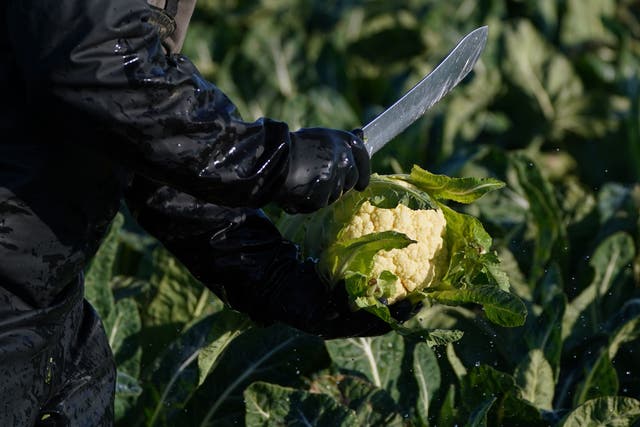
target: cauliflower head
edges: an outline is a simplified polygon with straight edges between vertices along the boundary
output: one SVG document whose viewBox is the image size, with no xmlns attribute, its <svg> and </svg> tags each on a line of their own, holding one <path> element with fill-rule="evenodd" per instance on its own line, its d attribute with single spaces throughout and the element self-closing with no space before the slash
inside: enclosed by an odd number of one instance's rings
<svg viewBox="0 0 640 427">
<path fill-rule="evenodd" d="M 457 212 L 446 205 L 446 201 L 468 204 L 474 201 L 486 193 L 503 187 L 505 183 L 491 178 L 478 179 L 469 177 L 455 178 L 433 174 L 414 165 L 410 174 L 380 175 L 373 174 L 368 187 L 361 191 L 349 191 L 334 203 L 316 212 L 305 215 L 281 215 L 277 221 L 278 227 L 286 238 L 300 245 L 302 258 L 315 260 L 317 273 L 330 286 L 344 286 L 352 309 L 364 309 L 396 328 L 402 327 L 388 306 L 401 300 L 416 302 L 428 296 L 430 301 L 456 305 L 461 302 L 475 302 L 484 306 L 488 318 L 503 326 L 522 325 L 526 315 L 526 306 L 508 291 L 508 276 L 501 270 L 496 254 L 490 251 L 492 243 L 491 238 L 478 219 L 470 215 Z"/>
<path fill-rule="evenodd" d="M 412 292 L 423 289 L 435 283 L 445 270 L 448 257 L 444 237 L 447 222 L 441 209 L 425 209 L 413 210 L 403 204 L 399 204 L 394 208 L 379 208 L 366 201 L 360 207 L 351 220 L 340 233 L 340 240 L 354 239 L 368 234 L 386 231 L 395 231 L 404 234 L 411 239 L 417 241 L 402 249 L 380 250 L 374 257 L 370 285 L 375 287 L 377 279 L 383 271 L 389 271 L 398 278 L 395 284 L 395 291 L 387 302 L 391 304 L 402 299 Z"/>
</svg>

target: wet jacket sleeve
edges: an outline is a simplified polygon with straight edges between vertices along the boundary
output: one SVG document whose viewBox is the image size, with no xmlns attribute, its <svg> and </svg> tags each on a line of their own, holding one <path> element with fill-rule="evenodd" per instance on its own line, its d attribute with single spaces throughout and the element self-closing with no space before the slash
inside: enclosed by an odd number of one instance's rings
<svg viewBox="0 0 640 427">
<path fill-rule="evenodd" d="M 236 206 L 258 207 L 273 199 L 273 194 L 283 181 L 287 172 L 290 134 L 286 124 L 268 119 L 247 123 L 238 118 L 234 106 L 220 90 L 204 79 L 188 59 L 179 55 L 165 55 L 156 28 L 150 23 L 151 11 L 145 0 L 5 0 L 8 30 L 11 44 L 27 86 L 34 115 L 69 123 L 69 132 L 92 130 L 115 135 L 105 152 L 125 163 L 136 172 L 214 203 Z"/>
<path fill-rule="evenodd" d="M 234 309 L 247 313 L 256 321 L 263 324 L 279 321 L 326 338 L 380 334 L 388 331 L 390 326 L 365 311 L 352 312 L 343 286 L 332 290 L 319 279 L 312 261 L 300 259 L 297 246 L 282 237 L 276 228 L 260 209 L 230 208 L 204 202 L 170 187 L 155 183 L 143 177 L 136 177 L 128 192 L 127 203 L 139 223 L 149 232 L 155 236 L 203 283 Z"/>
</svg>

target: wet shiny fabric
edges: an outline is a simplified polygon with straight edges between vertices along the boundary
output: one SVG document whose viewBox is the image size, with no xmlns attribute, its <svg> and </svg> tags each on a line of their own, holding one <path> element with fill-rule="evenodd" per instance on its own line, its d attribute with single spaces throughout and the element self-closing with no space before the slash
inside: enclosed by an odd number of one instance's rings
<svg viewBox="0 0 640 427">
<path fill-rule="evenodd" d="M 262 322 L 282 321 L 328 337 L 376 332 L 380 324 L 359 313 L 353 322 L 343 294 L 337 300 L 318 280 L 311 263 L 299 263 L 296 247 L 285 241 L 258 208 L 274 200 L 290 169 L 292 136 L 286 124 L 267 119 L 244 123 L 237 115 L 234 106 L 218 88 L 204 79 L 185 56 L 165 54 L 157 29 L 152 23 L 152 11 L 145 0 L 4 0 L 0 6 L 0 88 L 0 379 L 0 426 L 98 426 L 111 424 L 115 373 L 105 334 L 95 313 L 82 298 L 82 271 L 98 247 L 125 194 L 142 225 L 155 235 L 204 281 L 206 285 L 232 305 Z M 323 201 L 339 193 L 340 188 L 321 186 Z M 327 159 L 317 159 L 325 170 Z"/>
<path fill-rule="evenodd" d="M 113 404 L 115 377 L 115 368 L 111 351 L 99 318 L 90 305 L 84 301 L 82 280 L 77 280 L 65 290 L 51 306 L 42 310 L 35 310 L 0 286 L 0 425 L 17 427 L 28 426 L 111 426 L 113 422 Z"/>
</svg>

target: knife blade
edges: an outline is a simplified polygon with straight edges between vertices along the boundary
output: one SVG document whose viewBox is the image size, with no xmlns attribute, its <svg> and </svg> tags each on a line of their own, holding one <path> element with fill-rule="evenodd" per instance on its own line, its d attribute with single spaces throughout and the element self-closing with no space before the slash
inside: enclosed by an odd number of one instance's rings
<svg viewBox="0 0 640 427">
<path fill-rule="evenodd" d="M 391 106 L 362 128 L 364 135 L 364 141 L 370 156 L 374 154 L 421 116 L 455 87 L 473 68 L 485 46 L 489 28 L 485 26 L 477 29 L 465 36 L 438 66 Z"/>
</svg>

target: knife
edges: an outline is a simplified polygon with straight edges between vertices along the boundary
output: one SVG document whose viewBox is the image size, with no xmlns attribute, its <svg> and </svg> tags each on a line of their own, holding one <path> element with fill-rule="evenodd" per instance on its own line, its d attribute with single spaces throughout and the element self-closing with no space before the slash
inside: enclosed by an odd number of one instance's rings
<svg viewBox="0 0 640 427">
<path fill-rule="evenodd" d="M 485 46 L 489 27 L 483 26 L 466 35 L 438 66 L 391 106 L 362 128 L 365 144 L 370 157 L 374 154 L 421 116 L 455 87 L 473 68 Z"/>
</svg>

